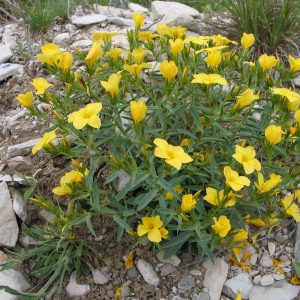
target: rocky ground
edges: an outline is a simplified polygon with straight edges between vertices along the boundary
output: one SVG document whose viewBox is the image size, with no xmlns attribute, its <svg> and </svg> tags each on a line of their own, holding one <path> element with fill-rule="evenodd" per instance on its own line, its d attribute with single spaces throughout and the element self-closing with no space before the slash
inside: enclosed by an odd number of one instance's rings
<svg viewBox="0 0 300 300">
<path fill-rule="evenodd" d="M 235 299 L 238 290 L 242 290 L 243 299 L 258 300 L 287 300 L 298 299 L 299 286 L 289 283 L 294 274 L 293 262 L 300 260 L 298 232 L 296 224 L 292 221 L 284 221 L 269 234 L 262 232 L 257 242 L 243 250 L 250 255 L 243 257 L 242 263 L 231 259 L 227 254 L 217 254 L 214 266 L 210 261 L 199 262 L 195 256 L 180 252 L 167 261 L 163 260 L 163 254 L 152 248 L 151 244 L 140 245 L 134 249 L 134 268 L 125 269 L 123 258 L 130 253 L 135 241 L 127 236 L 117 243 L 115 225 L 109 218 L 102 217 L 92 222 L 97 235 L 96 241 L 104 245 L 103 254 L 104 261 L 97 265 L 90 276 L 69 277 L 65 279 L 63 292 L 53 299 L 114 299 L 116 291 L 121 286 L 122 299 L 167 299 L 178 300 L 183 299 L 204 300 Z M 3 252 L 6 248 L 21 252 L 28 244 L 28 239 L 20 229 L 21 221 L 30 226 L 46 224 L 51 216 L 30 202 L 24 203 L 24 192 L 27 186 L 17 173 L 36 179 L 37 185 L 36 192 L 47 198 L 52 198 L 52 188 L 58 185 L 60 177 L 72 166 L 60 159 L 51 160 L 42 151 L 33 156 L 30 151 L 49 124 L 28 116 L 27 112 L 18 103 L 16 96 L 32 89 L 29 83 L 33 78 L 44 76 L 50 82 L 54 79 L 45 73 L 40 63 L 35 58 L 23 59 L 29 45 L 32 52 L 40 48 L 39 36 L 27 38 L 24 29 L 19 23 L 0 24 L 0 91 L 0 251 L 0 266 L 9 259 Z M 63 49 L 74 53 L 75 46 L 87 51 L 91 45 L 91 33 L 98 31 L 116 31 L 120 33 L 112 42 L 119 47 L 127 49 L 126 39 L 123 35 L 128 27 L 134 27 L 131 17 L 133 10 L 147 13 L 146 30 L 154 30 L 158 20 L 169 25 L 180 25 L 189 29 L 189 34 L 202 35 L 213 29 L 203 23 L 204 16 L 190 8 L 170 2 L 155 1 L 150 12 L 144 8 L 131 4 L 129 9 L 117 9 L 110 7 L 99 7 L 98 11 L 83 14 L 79 9 L 70 21 L 56 19 L 46 36 Z M 32 277 L 26 265 L 19 265 L 15 272 L 0 272 L 0 285 L 8 285 L 21 290 L 33 290 L 44 283 Z M 7 300 L 16 298 L 0 291 L 0 299 Z M 17 42 L 23 44 L 23 50 L 18 49 Z M 88 231 L 81 233 L 94 239 Z M 101 179 L 105 180 L 104 172 Z"/>
</svg>

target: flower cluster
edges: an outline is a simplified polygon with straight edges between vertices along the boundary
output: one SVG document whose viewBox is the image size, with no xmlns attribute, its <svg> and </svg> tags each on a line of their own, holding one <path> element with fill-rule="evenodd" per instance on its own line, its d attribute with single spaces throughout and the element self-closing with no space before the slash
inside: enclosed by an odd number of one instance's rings
<svg viewBox="0 0 300 300">
<path fill-rule="evenodd" d="M 300 69 L 300 59 L 290 55 L 286 65 L 273 55 L 262 54 L 256 61 L 247 61 L 251 56 L 251 48 L 255 41 L 252 33 L 244 33 L 240 42 L 232 41 L 221 35 L 205 36 L 186 36 L 186 29 L 179 26 L 170 27 L 164 24 L 157 26 L 157 34 L 140 30 L 146 16 L 135 13 L 132 17 L 137 27 L 127 32 L 129 49 L 113 48 L 111 41 L 117 33 L 99 32 L 92 35 L 93 44 L 87 54 L 76 48 L 76 57 L 53 44 L 44 45 L 36 58 L 61 82 L 65 83 L 65 97 L 55 94 L 55 84 L 49 83 L 43 78 L 35 78 L 31 84 L 36 89 L 16 97 L 32 114 L 41 115 L 34 105 L 39 101 L 49 104 L 52 109 L 42 117 L 50 119 L 54 125 L 33 149 L 33 154 L 43 148 L 51 153 L 81 160 L 89 169 L 78 165 L 77 169 L 66 173 L 60 180 L 60 186 L 53 188 L 53 194 L 68 196 L 73 206 L 67 208 L 73 223 L 87 214 L 81 202 L 89 199 L 89 214 L 97 215 L 110 213 L 118 224 L 120 237 L 125 229 L 138 239 L 138 243 L 146 239 L 167 249 L 166 256 L 170 256 L 184 245 L 195 245 L 200 256 L 213 253 L 214 247 L 223 248 L 247 239 L 246 225 L 272 228 L 278 220 L 291 216 L 298 223 L 300 219 L 297 202 L 300 198 L 299 186 L 300 97 L 297 91 L 286 87 Z M 121 172 L 125 172 L 131 177 L 127 184 L 114 192 L 99 184 L 92 176 L 99 164 L 108 165 L 110 173 L 105 184 L 116 181 Z M 73 59 L 78 60 L 82 67 L 75 71 L 73 67 Z M 53 144 L 54 137 L 63 142 Z M 68 141 L 67 136 L 72 136 L 72 146 Z M 106 195 L 108 200 L 102 200 L 101 195 Z M 160 61 L 161 56 L 169 58 Z"/>
</svg>

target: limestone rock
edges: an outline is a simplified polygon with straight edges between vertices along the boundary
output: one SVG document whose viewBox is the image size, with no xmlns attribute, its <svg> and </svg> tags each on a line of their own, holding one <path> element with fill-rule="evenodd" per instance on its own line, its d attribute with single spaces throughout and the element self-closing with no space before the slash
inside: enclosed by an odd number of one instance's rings
<svg viewBox="0 0 300 300">
<path fill-rule="evenodd" d="M 164 250 L 163 250 L 159 252 L 158 251 L 157 256 L 158 260 L 164 263 L 167 263 L 172 265 L 176 267 L 181 263 L 181 261 L 178 257 L 177 255 L 174 255 L 167 259 L 164 259 L 164 256 L 166 251 Z"/>
<path fill-rule="evenodd" d="M 3 80 L 18 73 L 18 70 L 21 68 L 23 68 L 23 66 L 19 64 L 18 64 L 5 63 L 0 65 L 0 81 L 4 81 Z"/>
<path fill-rule="evenodd" d="M 53 43 L 58 44 L 60 44 L 64 42 L 69 42 L 71 38 L 69 33 L 61 33 L 57 35 L 56 35 L 53 40 Z"/>
<path fill-rule="evenodd" d="M 253 286 L 252 280 L 248 273 L 243 272 L 234 277 L 229 279 L 225 281 L 223 288 L 223 293 L 230 297 L 234 299 L 241 289 L 242 293 L 244 299 L 248 299 L 249 298 L 249 294 Z"/>
<path fill-rule="evenodd" d="M 6 45 L 2 43 L 0 43 L 0 64 L 7 62 L 12 56 L 12 53 L 9 47 Z"/>
<path fill-rule="evenodd" d="M 93 269 L 92 272 L 93 278 L 95 283 L 98 284 L 104 284 L 108 282 L 109 282 L 110 278 L 103 272 L 102 271 L 102 270 L 97 269 Z"/>
<path fill-rule="evenodd" d="M 137 263 L 137 268 L 147 283 L 156 287 L 159 285 L 160 281 L 160 280 L 156 272 L 150 263 L 142 259 L 139 259 Z"/>
<path fill-rule="evenodd" d="M 0 246 L 12 248 L 15 247 L 18 237 L 19 230 L 15 215 L 12 204 L 12 202 L 8 188 L 7 183 L 2 181 L 0 184 Z"/>
<path fill-rule="evenodd" d="M 68 285 L 66 288 L 67 295 L 70 297 L 80 297 L 84 295 L 90 291 L 90 287 L 91 286 L 87 285 L 78 284 L 76 280 L 76 275 L 74 274 L 72 275 L 71 275 L 69 284 Z"/>
<path fill-rule="evenodd" d="M 148 13 L 148 9 L 138 4 L 134 3 L 133 4 L 132 2 L 128 4 L 128 8 L 132 10 L 133 12 L 137 12 L 141 14 L 145 13 L 146 14 Z"/>
<path fill-rule="evenodd" d="M 24 221 L 27 219 L 27 215 L 26 204 L 23 195 L 20 191 L 13 188 L 10 189 L 13 203 L 13 209 L 15 213 L 19 216 L 22 221 Z"/>
<path fill-rule="evenodd" d="M 33 139 L 22 143 L 11 146 L 8 147 L 6 156 L 7 158 L 11 158 L 17 156 L 25 156 L 31 154 L 32 149 L 40 140 L 40 138 L 36 138 L 38 139 Z"/>
<path fill-rule="evenodd" d="M 79 26 L 84 26 L 93 24 L 100 23 L 107 20 L 107 16 L 100 14 L 89 14 L 91 15 L 86 15 L 81 17 L 77 17 L 72 20 L 72 24 Z"/>
</svg>

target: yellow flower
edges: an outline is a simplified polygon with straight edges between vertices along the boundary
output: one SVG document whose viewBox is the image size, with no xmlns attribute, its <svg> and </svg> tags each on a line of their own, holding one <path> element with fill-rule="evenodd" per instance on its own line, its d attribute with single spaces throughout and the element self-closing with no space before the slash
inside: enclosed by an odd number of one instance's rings
<svg viewBox="0 0 300 300">
<path fill-rule="evenodd" d="M 265 181 L 262 173 L 258 172 L 258 181 L 255 185 L 261 194 L 269 191 L 279 184 L 282 180 L 280 175 L 275 175 L 277 174 L 272 173 L 269 180 Z"/>
<path fill-rule="evenodd" d="M 292 72 L 296 72 L 300 70 L 300 58 L 297 58 L 297 59 L 293 57 L 290 55 L 289 54 L 290 69 Z"/>
<path fill-rule="evenodd" d="M 132 52 L 131 54 L 134 60 L 137 64 L 141 64 L 142 63 L 145 56 L 146 56 L 147 52 L 144 48 L 138 47 L 140 48 L 135 48 Z"/>
<path fill-rule="evenodd" d="M 206 195 L 202 198 L 214 206 L 219 206 L 220 202 L 223 200 L 224 196 L 224 190 L 220 190 L 219 193 L 216 189 L 209 187 L 207 187 L 206 190 Z"/>
<path fill-rule="evenodd" d="M 175 77 L 178 73 L 178 68 L 173 60 L 169 62 L 168 60 L 165 60 L 160 64 L 159 69 L 161 73 L 166 79 L 168 83 L 172 80 L 171 79 Z"/>
<path fill-rule="evenodd" d="M 293 194 L 289 196 L 285 196 L 282 200 L 281 198 L 281 203 L 282 203 L 284 207 L 285 213 L 293 217 L 296 222 L 300 222 L 299 208 L 297 204 L 293 203 L 292 203 L 294 199 L 294 195 Z"/>
<path fill-rule="evenodd" d="M 33 100 L 33 94 L 31 91 L 24 94 L 19 94 L 17 97 L 17 99 L 22 106 L 27 107 L 27 108 L 32 106 Z"/>
<path fill-rule="evenodd" d="M 250 214 L 247 214 L 244 218 L 244 222 L 247 223 L 249 223 L 261 228 L 266 227 L 266 223 L 261 219 L 260 218 L 250 219 L 251 218 Z"/>
<path fill-rule="evenodd" d="M 146 16 L 145 14 L 141 14 L 137 12 L 134 12 L 132 15 L 132 19 L 135 23 L 136 27 L 139 28 L 144 25 L 145 21 L 145 16 Z"/>
<path fill-rule="evenodd" d="M 155 38 L 159 36 L 158 34 L 153 34 L 152 32 L 148 31 L 141 31 L 139 32 L 138 33 L 138 37 L 139 41 L 144 41 L 142 42 L 148 41 L 146 42 L 152 43 Z"/>
<path fill-rule="evenodd" d="M 287 98 L 290 103 L 297 102 L 299 102 L 300 100 L 300 95 L 297 93 L 289 89 L 285 88 L 270 88 L 270 89 L 273 94 L 282 96 L 283 98 Z"/>
<path fill-rule="evenodd" d="M 173 55 L 178 56 L 179 53 L 183 50 L 184 46 L 184 42 L 181 38 L 177 38 L 175 41 L 171 39 L 170 38 L 169 42 L 171 46 L 171 50 L 170 51 Z"/>
<path fill-rule="evenodd" d="M 252 34 L 243 33 L 243 37 L 241 39 L 241 43 L 244 51 L 245 51 L 253 45 L 255 41 L 255 38 L 253 34 L 251 33 Z"/>
<path fill-rule="evenodd" d="M 77 129 L 81 129 L 85 127 L 87 125 L 91 126 L 91 127 L 99 129 L 101 125 L 101 121 L 98 115 L 102 108 L 102 103 L 91 103 L 89 104 L 83 108 L 79 109 L 79 111 L 76 111 L 70 114 L 68 118 L 68 122 L 73 124 L 73 126 Z"/>
<path fill-rule="evenodd" d="M 67 52 L 63 52 L 60 58 L 58 65 L 58 67 L 62 68 L 63 70 L 67 71 L 71 68 L 73 61 L 73 55 L 71 53 Z"/>
<path fill-rule="evenodd" d="M 43 95 L 45 93 L 46 89 L 54 85 L 49 83 L 48 83 L 46 79 L 42 78 L 36 78 L 31 82 L 30 82 L 32 86 L 36 89 L 36 93 L 34 94 Z"/>
<path fill-rule="evenodd" d="M 253 90 L 249 88 L 247 88 L 247 89 L 238 96 L 237 95 L 237 100 L 238 100 L 235 106 L 234 105 L 234 109 L 240 107 L 238 108 L 242 108 L 244 107 L 252 104 L 252 102 L 258 99 L 259 99 L 259 94 L 257 94 L 255 95 Z"/>
<path fill-rule="evenodd" d="M 184 190 L 185 189 L 182 189 L 180 185 L 178 185 L 174 187 L 173 190 L 180 195 Z M 167 192 L 165 196 L 165 200 L 173 200 L 174 196 L 172 193 L 168 192 Z"/>
<path fill-rule="evenodd" d="M 259 57 L 259 62 L 263 70 L 264 71 L 269 69 L 275 66 L 279 63 L 279 59 L 276 59 L 275 56 L 269 56 L 266 54 L 264 54 Z"/>
<path fill-rule="evenodd" d="M 242 300 L 242 293 L 239 289 L 238 295 L 237 293 L 235 300 Z"/>
<path fill-rule="evenodd" d="M 250 174 L 254 172 L 254 170 L 260 171 L 261 170 L 261 166 L 260 162 L 256 159 L 255 158 L 256 153 L 254 147 L 252 146 L 242 147 L 238 145 L 236 145 L 235 149 L 235 153 L 232 155 L 237 161 L 243 165 L 245 173 Z"/>
<path fill-rule="evenodd" d="M 119 92 L 119 86 L 122 76 L 121 72 L 119 70 L 119 72 L 115 74 L 111 74 L 108 79 L 108 81 L 100 81 L 100 82 L 105 89 L 105 90 L 111 94 L 111 98 L 112 97 L 118 96 Z"/>
<path fill-rule="evenodd" d="M 131 65 L 125 64 L 123 67 L 123 69 L 131 73 L 135 76 L 137 77 L 144 68 L 150 68 L 151 66 L 151 64 L 147 63 L 144 63 L 140 64 L 135 64 Z"/>
<path fill-rule="evenodd" d="M 192 194 L 186 194 L 188 195 L 184 195 L 182 198 L 181 208 L 182 212 L 186 212 L 191 210 L 195 208 L 196 202 L 197 204 L 196 200 Z"/>
<path fill-rule="evenodd" d="M 222 78 L 219 74 L 209 74 L 202 73 L 193 75 L 194 76 L 194 80 L 193 78 L 192 83 L 196 83 L 205 84 L 208 86 L 212 84 L 216 84 L 226 85 L 227 83 L 226 79 Z"/>
<path fill-rule="evenodd" d="M 59 46 L 53 43 L 49 43 L 42 46 L 41 47 L 42 54 L 37 54 L 36 56 L 37 60 L 43 63 L 45 63 L 53 66 L 56 65 L 62 53 Z"/>
<path fill-rule="evenodd" d="M 114 36 L 118 35 L 118 32 L 96 32 L 92 34 L 92 39 L 93 43 L 100 43 L 102 41 L 106 42 L 110 42 Z"/>
<path fill-rule="evenodd" d="M 165 159 L 167 164 L 169 164 L 178 170 L 180 169 L 183 163 L 188 163 L 194 160 L 186 153 L 185 153 L 183 148 L 179 146 L 174 146 L 169 144 L 164 140 L 160 138 L 155 138 L 154 143 L 157 147 L 155 148 L 154 155 L 157 157 Z"/>
<path fill-rule="evenodd" d="M 238 232 L 234 234 L 233 241 L 234 242 L 240 242 L 246 240 L 248 237 L 248 231 L 245 230 L 245 229 L 242 229 L 238 230 Z"/>
<path fill-rule="evenodd" d="M 142 101 L 130 101 L 130 108 L 131 114 L 135 124 L 139 124 L 141 120 L 142 121 L 145 118 L 146 114 L 147 108 L 146 104 Z"/>
<path fill-rule="evenodd" d="M 284 132 L 281 127 L 282 126 L 277 126 L 273 124 L 270 124 L 265 130 L 265 136 L 268 141 L 271 145 L 274 145 L 280 143 L 282 138 L 282 135 Z"/>
<path fill-rule="evenodd" d="M 107 52 L 106 51 L 106 56 L 112 57 L 115 60 L 117 60 L 119 56 L 120 57 L 123 53 L 127 53 L 130 51 L 118 48 L 115 48 L 111 50 Z"/>
<path fill-rule="evenodd" d="M 300 124 L 300 109 L 299 109 L 295 112 L 294 117 L 297 122 L 299 126 Z"/>
<path fill-rule="evenodd" d="M 234 44 L 235 45 L 239 44 L 235 41 L 229 40 L 229 39 L 225 37 L 220 34 L 216 35 L 210 36 L 210 39 L 214 41 L 213 42 L 217 45 L 226 45 L 230 43 Z"/>
<path fill-rule="evenodd" d="M 224 237 L 227 235 L 231 228 L 230 220 L 225 216 L 221 215 L 217 221 L 217 218 L 215 217 L 213 217 L 214 223 L 215 224 L 211 226 L 213 230 L 214 230 L 217 235 L 218 233 L 220 237 Z"/>
<path fill-rule="evenodd" d="M 162 238 L 165 239 L 168 237 L 168 230 L 164 227 L 160 227 L 162 228 L 159 228 L 161 235 Z"/>
<path fill-rule="evenodd" d="M 96 42 L 95 44 L 94 42 L 91 48 L 88 53 L 88 54 L 85 59 L 86 63 L 86 64 L 88 67 L 92 67 L 96 60 L 97 61 L 103 54 L 103 50 L 100 44 L 101 43 Z"/>
<path fill-rule="evenodd" d="M 126 269 L 130 269 L 134 267 L 133 260 L 133 252 L 132 250 L 126 258 L 125 261 L 125 265 Z"/>
<path fill-rule="evenodd" d="M 82 182 L 84 178 L 84 174 L 83 174 L 77 170 L 72 170 L 68 172 L 63 176 L 62 175 L 60 182 L 60 186 L 53 188 L 52 192 L 57 195 L 67 195 L 72 193 L 73 183 L 77 183 L 77 184 Z"/>
<path fill-rule="evenodd" d="M 55 138 L 56 138 L 56 132 L 55 134 L 56 129 L 49 132 L 46 132 L 43 136 L 41 140 L 32 148 L 32 153 L 34 154 L 38 151 L 51 145 L 51 141 Z"/>
<path fill-rule="evenodd" d="M 206 62 L 211 68 L 215 68 L 217 66 L 221 63 L 221 52 L 219 51 L 211 51 L 207 53 L 209 54 L 208 55 L 205 60 Z"/>
<path fill-rule="evenodd" d="M 163 23 L 157 26 L 156 30 L 161 37 L 162 35 L 162 37 L 166 35 L 169 37 L 171 37 L 173 39 L 177 37 L 178 38 L 180 38 L 184 36 L 185 34 L 186 28 L 184 28 L 180 26 L 172 26 L 170 27 Z"/>
<path fill-rule="evenodd" d="M 160 229 L 163 225 L 163 223 L 160 218 L 160 216 L 155 216 L 153 217 L 143 217 L 142 220 L 142 224 L 138 224 L 137 232 L 138 236 L 142 236 L 146 234 L 148 239 L 153 242 L 159 243 L 160 242 L 162 238 L 162 233 L 161 235 Z"/>
<path fill-rule="evenodd" d="M 227 166 L 225 166 L 224 169 L 224 175 L 226 179 L 226 185 L 231 187 L 234 191 L 238 191 L 244 187 L 244 186 L 248 186 L 250 185 L 250 181 L 247 177 L 243 176 L 239 176 L 237 172 L 231 169 L 231 167 Z"/>
</svg>

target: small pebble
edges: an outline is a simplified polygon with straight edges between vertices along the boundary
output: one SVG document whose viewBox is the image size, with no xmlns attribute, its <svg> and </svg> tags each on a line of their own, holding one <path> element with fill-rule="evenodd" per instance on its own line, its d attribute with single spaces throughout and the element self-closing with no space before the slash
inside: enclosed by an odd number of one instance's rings
<svg viewBox="0 0 300 300">
<path fill-rule="evenodd" d="M 260 280 L 260 284 L 263 286 L 268 286 L 273 284 L 274 282 L 274 277 L 270 274 L 266 274 L 268 275 L 264 275 Z"/>
<path fill-rule="evenodd" d="M 253 284 L 258 285 L 259 284 L 262 277 L 261 275 L 256 275 L 253 279 Z"/>
</svg>

